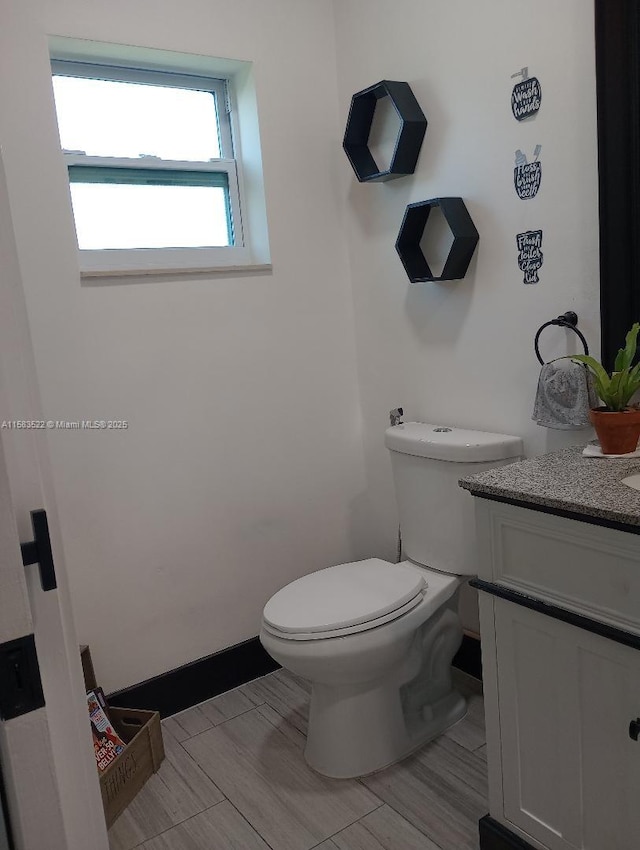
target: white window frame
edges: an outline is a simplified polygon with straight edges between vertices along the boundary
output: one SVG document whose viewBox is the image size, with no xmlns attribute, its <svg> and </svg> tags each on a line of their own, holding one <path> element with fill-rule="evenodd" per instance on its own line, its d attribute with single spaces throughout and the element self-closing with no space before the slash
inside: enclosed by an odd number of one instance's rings
<svg viewBox="0 0 640 850">
<path fill-rule="evenodd" d="M 233 224 L 233 245 L 217 247 L 196 247 L 78 250 L 80 270 L 84 275 L 125 274 L 150 274 L 174 271 L 189 272 L 213 271 L 251 265 L 251 253 L 246 244 L 242 219 L 239 166 L 234 154 L 231 108 L 227 80 L 167 70 L 154 70 L 99 63 L 51 59 L 52 73 L 56 75 L 161 85 L 212 92 L 216 97 L 221 158 L 208 161 L 181 161 L 149 157 L 123 158 L 87 156 L 76 151 L 62 151 L 67 168 L 130 168 L 139 171 L 181 170 L 196 172 L 223 172 L 227 175 L 230 211 Z"/>
</svg>

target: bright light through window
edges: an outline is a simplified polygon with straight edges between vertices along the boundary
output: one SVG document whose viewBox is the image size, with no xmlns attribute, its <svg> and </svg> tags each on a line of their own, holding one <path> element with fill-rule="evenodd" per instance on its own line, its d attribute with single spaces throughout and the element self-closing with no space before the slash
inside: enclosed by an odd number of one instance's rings
<svg viewBox="0 0 640 850">
<path fill-rule="evenodd" d="M 219 187 L 117 185 L 89 183 L 71 183 L 71 189 L 78 244 L 81 249 L 111 249 L 222 246 L 229 246 L 225 190 Z"/>
<path fill-rule="evenodd" d="M 220 158 L 220 150 L 215 95 L 210 92 L 136 83 L 54 75 L 53 82 L 61 144 L 63 149 L 83 151 L 90 156 L 129 157 L 151 156 L 173 160 L 205 161 Z"/>
</svg>

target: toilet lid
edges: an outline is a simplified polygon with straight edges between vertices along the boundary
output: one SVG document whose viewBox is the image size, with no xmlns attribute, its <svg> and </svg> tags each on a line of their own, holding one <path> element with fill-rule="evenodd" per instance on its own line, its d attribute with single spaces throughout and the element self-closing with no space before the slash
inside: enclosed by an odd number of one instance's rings
<svg viewBox="0 0 640 850">
<path fill-rule="evenodd" d="M 338 629 L 375 620 L 411 601 L 427 586 L 424 578 L 418 570 L 403 564 L 394 564 L 378 559 L 368 559 L 363 561 L 344 564 L 320 570 L 296 580 L 279 591 L 266 604 L 263 615 L 265 623 L 281 632 L 290 633 L 304 632 L 309 633 Z"/>
</svg>

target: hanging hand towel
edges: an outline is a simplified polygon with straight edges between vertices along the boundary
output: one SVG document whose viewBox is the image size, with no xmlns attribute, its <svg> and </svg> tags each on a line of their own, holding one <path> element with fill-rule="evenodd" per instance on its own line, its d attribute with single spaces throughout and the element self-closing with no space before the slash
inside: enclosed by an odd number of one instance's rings
<svg viewBox="0 0 640 850">
<path fill-rule="evenodd" d="M 592 377 L 584 365 L 570 360 L 562 360 L 543 364 L 540 373 L 532 418 L 538 425 L 549 428 L 566 430 L 584 428 L 590 426 L 589 409 L 598 405 L 598 399 L 594 387 Z"/>
</svg>

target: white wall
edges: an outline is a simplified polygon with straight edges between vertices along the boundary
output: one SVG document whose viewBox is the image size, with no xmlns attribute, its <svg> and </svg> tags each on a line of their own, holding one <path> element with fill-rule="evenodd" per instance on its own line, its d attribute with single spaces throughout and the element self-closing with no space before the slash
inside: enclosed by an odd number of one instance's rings
<svg viewBox="0 0 640 850">
<path fill-rule="evenodd" d="M 368 554 L 394 558 L 397 523 L 388 458 L 382 440 L 389 409 L 401 403 L 410 417 L 522 434 L 530 455 L 583 437 L 539 430 L 529 419 L 537 375 L 531 340 L 539 323 L 574 308 L 595 351 L 598 336 L 595 96 L 591 4 L 580 0 L 525 2 L 521 0 L 338 0 L 137 1 L 29 0 L 33 33 L 4 72 L 19 82 L 0 103 L 0 135 L 45 415 L 53 419 L 127 418 L 127 433 L 50 432 L 49 441 L 77 625 L 82 640 L 92 644 L 101 682 L 108 689 L 122 687 L 254 636 L 264 600 L 287 581 L 317 568 Z M 47 34 L 250 60 L 255 64 L 273 275 L 83 287 L 78 276 L 66 177 L 58 146 L 47 61 Z M 357 185 L 340 145 L 351 93 L 384 78 L 409 81 L 430 122 L 416 175 L 383 185 Z M 393 246 L 406 203 L 440 195 L 464 196 L 482 239 L 465 281 L 410 287 Z M 543 84 L 543 108 L 533 122 L 520 125 L 511 117 L 509 76 L 527 63 Z M 516 264 L 515 233 L 543 226 L 545 261 L 538 286 L 524 287 Z M 519 202 L 511 185 L 515 149 L 530 152 L 542 143 L 543 186 L 535 201 Z M 551 330 L 543 341 L 548 358 L 572 349 L 567 333 Z M 464 622 L 474 627 L 474 611 L 468 610 Z"/>
<path fill-rule="evenodd" d="M 91 644 L 100 683 L 109 690 L 135 683 L 258 634 L 263 603 L 279 587 L 303 573 L 356 557 L 362 548 L 360 497 L 365 485 L 347 252 L 340 226 L 338 171 L 341 130 L 337 108 L 334 31 L 329 0 L 240 0 L 231 4 L 213 0 L 167 1 L 30 0 L 34 31 L 5 72 L 19 82 L 0 104 L 0 134 L 45 415 L 52 419 L 123 418 L 131 423 L 126 433 L 59 431 L 48 434 L 79 639 Z M 83 286 L 78 275 L 66 176 L 59 148 L 48 67 L 47 34 L 250 60 L 255 64 L 273 275 Z"/>
<path fill-rule="evenodd" d="M 552 432 L 535 425 L 530 418 L 539 367 L 532 348 L 535 331 L 544 322 L 571 308 L 579 314 L 579 324 L 596 354 L 599 342 L 597 173 L 593 4 L 584 0 L 540 0 L 536 4 L 519 0 L 395 0 L 337 0 L 334 4 L 337 30 L 340 110 L 345 121 L 352 94 L 383 79 L 408 81 L 430 122 L 415 175 L 384 184 L 358 184 L 344 156 L 341 168 L 342 199 L 348 210 L 348 240 L 352 274 L 369 493 L 374 514 L 369 551 L 389 558 L 395 553 L 396 520 L 388 457 L 382 446 L 388 409 L 403 404 L 407 418 L 522 435 L 528 455 L 587 440 L 591 432 Z M 478 250 L 464 281 L 410 286 L 393 244 L 407 203 L 441 196 L 462 196 L 481 235 Z M 510 110 L 511 75 L 526 65 L 542 81 L 542 107 L 536 118 L 518 124 Z M 514 153 L 520 147 L 530 158 L 537 143 L 542 144 L 542 186 L 536 199 L 520 201 L 513 190 Z M 524 286 L 517 264 L 516 233 L 542 227 L 544 260 L 539 284 Z M 569 331 L 547 330 L 540 343 L 547 359 L 581 349 Z M 476 614 L 467 599 L 464 615 L 465 626 L 477 628 Z"/>
</svg>

